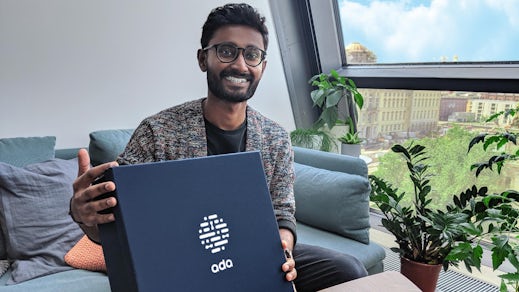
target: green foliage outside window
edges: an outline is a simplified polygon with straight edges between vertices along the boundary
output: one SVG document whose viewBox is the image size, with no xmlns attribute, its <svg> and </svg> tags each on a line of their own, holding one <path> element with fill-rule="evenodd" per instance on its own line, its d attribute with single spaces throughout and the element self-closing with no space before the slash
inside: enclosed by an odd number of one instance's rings
<svg viewBox="0 0 519 292">
<path fill-rule="evenodd" d="M 469 156 L 467 152 L 468 145 L 475 134 L 460 127 L 454 127 L 447 132 L 444 136 L 437 138 L 424 138 L 417 141 L 428 149 L 429 162 L 432 170 L 431 185 L 433 186 L 431 198 L 432 198 L 431 207 L 440 209 L 452 200 L 452 195 L 458 194 L 474 184 L 487 186 L 491 189 L 497 191 L 504 191 L 507 187 L 506 168 L 500 176 L 498 173 L 488 172 L 477 177 L 470 171 L 471 165 L 487 159 L 488 155 L 483 149 L 476 148 L 472 149 Z M 398 185 L 400 190 L 404 191 L 409 194 L 413 192 L 413 184 L 407 177 L 407 169 L 404 163 L 398 154 L 390 152 L 380 158 L 378 169 L 373 174 L 384 179 L 394 185 Z M 411 197 L 403 199 L 405 202 L 411 203 Z"/>
</svg>

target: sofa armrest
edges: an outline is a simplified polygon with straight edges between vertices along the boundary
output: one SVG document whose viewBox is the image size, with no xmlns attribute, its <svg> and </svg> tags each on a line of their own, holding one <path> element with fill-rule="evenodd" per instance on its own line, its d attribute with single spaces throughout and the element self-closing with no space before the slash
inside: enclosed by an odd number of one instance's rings
<svg viewBox="0 0 519 292">
<path fill-rule="evenodd" d="M 293 146 L 294 154 L 294 158 L 295 162 L 319 168 L 362 176 L 367 177 L 368 173 L 367 165 L 365 161 L 359 158 L 351 156 L 333 153 Z"/>
<path fill-rule="evenodd" d="M 295 157 L 295 176 L 294 193 L 296 200 L 296 211 L 295 215 L 297 220 L 310 226 L 335 233 L 358 241 L 367 244 L 369 243 L 369 196 L 371 188 L 367 176 L 367 165 L 362 159 L 349 156 L 301 148 L 294 147 Z"/>
</svg>

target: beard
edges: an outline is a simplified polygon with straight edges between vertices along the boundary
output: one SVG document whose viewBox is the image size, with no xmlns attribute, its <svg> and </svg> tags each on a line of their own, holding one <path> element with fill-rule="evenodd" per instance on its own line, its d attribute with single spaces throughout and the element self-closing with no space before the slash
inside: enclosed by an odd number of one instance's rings
<svg viewBox="0 0 519 292">
<path fill-rule="evenodd" d="M 251 98 L 254 94 L 259 83 L 259 80 L 254 80 L 250 74 L 246 74 L 240 73 L 235 70 L 230 69 L 224 70 L 218 76 L 209 69 L 207 71 L 207 81 L 209 90 L 218 98 L 225 101 L 235 103 L 246 101 Z M 222 84 L 221 80 L 228 76 L 232 76 L 240 78 L 245 78 L 249 82 L 249 86 L 245 92 L 243 92 L 240 90 L 226 90 Z"/>
</svg>

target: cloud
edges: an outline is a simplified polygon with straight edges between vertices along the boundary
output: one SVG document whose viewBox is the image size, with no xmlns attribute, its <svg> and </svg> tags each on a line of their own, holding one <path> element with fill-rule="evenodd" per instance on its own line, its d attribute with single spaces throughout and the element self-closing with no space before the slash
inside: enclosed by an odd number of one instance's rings
<svg viewBox="0 0 519 292">
<path fill-rule="evenodd" d="M 409 62 L 437 62 L 444 58 L 451 61 L 454 56 L 458 56 L 460 61 L 511 60 L 519 60 L 518 50 L 514 50 L 514 44 L 519 43 L 519 7 L 516 0 L 442 0 L 420 1 L 405 0 L 381 1 L 341 0 L 339 4 L 345 44 L 358 41 L 376 54 L 380 63 Z"/>
</svg>

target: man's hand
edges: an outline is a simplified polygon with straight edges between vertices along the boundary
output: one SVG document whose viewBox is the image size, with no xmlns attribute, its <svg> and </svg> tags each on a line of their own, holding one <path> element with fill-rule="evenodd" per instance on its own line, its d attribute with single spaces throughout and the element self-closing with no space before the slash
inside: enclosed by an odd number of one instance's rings
<svg viewBox="0 0 519 292">
<path fill-rule="evenodd" d="M 295 280 L 297 276 L 297 272 L 295 268 L 295 262 L 292 255 L 291 249 L 288 248 L 288 243 L 284 240 L 282 240 L 282 247 L 285 252 L 285 256 L 287 260 L 282 266 L 282 270 L 286 273 L 285 277 L 287 281 L 291 281 Z"/>
<path fill-rule="evenodd" d="M 115 206 L 117 202 L 115 198 L 111 197 L 99 200 L 95 200 L 98 196 L 115 190 L 116 185 L 112 182 L 108 182 L 92 185 L 95 179 L 102 175 L 106 169 L 119 165 L 115 162 L 110 162 L 91 168 L 89 154 L 84 148 L 78 151 L 78 175 L 73 184 L 73 189 L 74 193 L 70 203 L 70 211 L 74 221 L 78 222 L 87 235 L 92 239 L 98 241 L 97 224 L 107 223 L 114 221 L 114 217 L 113 213 L 105 214 L 99 214 L 98 212 Z"/>
<path fill-rule="evenodd" d="M 295 280 L 297 276 L 297 272 L 295 268 L 295 261 L 292 256 L 292 252 L 294 245 L 294 239 L 293 235 L 291 231 L 287 229 L 281 228 L 279 231 L 283 250 L 285 251 L 285 255 L 287 260 L 282 266 L 282 271 L 286 273 L 285 277 L 287 281 L 291 281 Z"/>
</svg>

